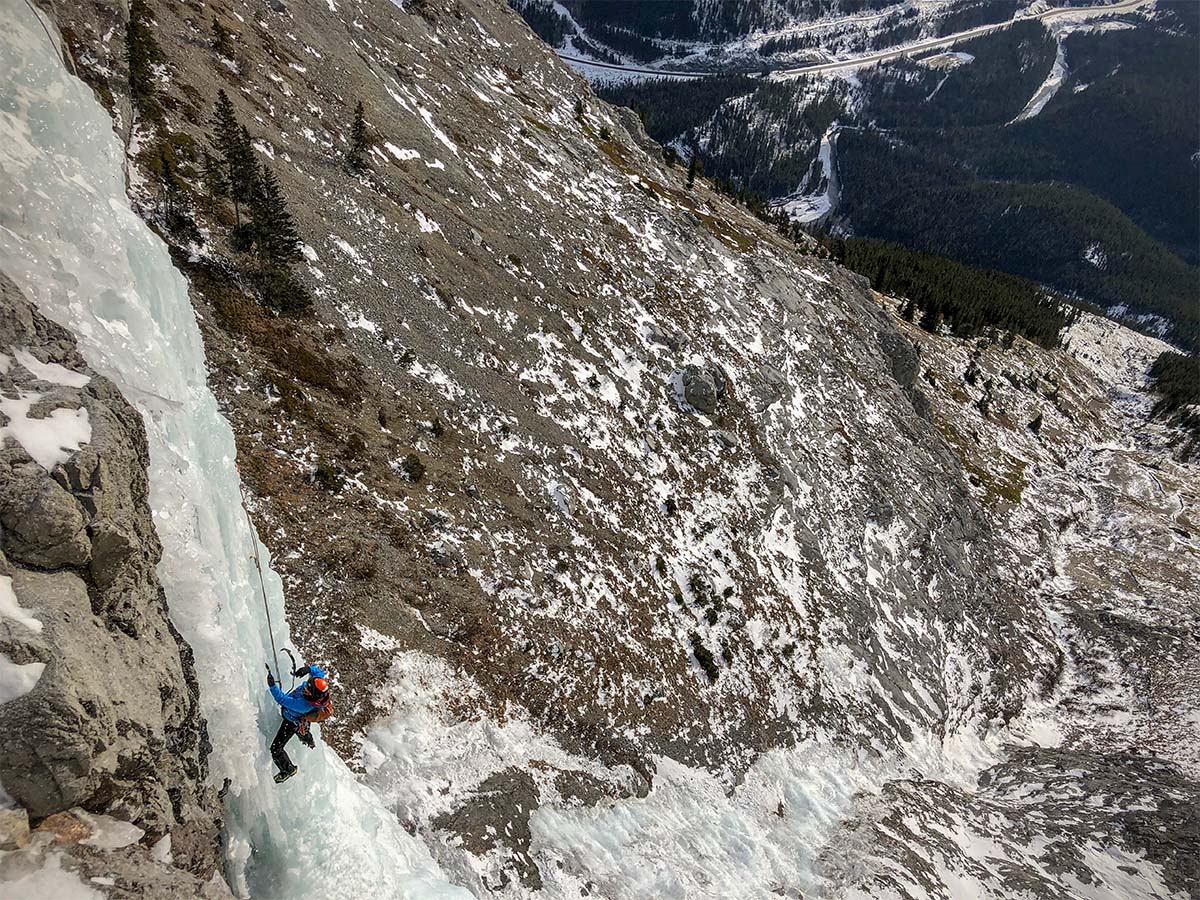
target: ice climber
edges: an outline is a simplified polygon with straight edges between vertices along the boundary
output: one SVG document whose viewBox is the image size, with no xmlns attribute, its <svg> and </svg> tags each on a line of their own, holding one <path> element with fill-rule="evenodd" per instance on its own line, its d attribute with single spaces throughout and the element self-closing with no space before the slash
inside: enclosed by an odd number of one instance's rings
<svg viewBox="0 0 1200 900">
<path fill-rule="evenodd" d="M 284 748 L 293 735 L 298 735 L 301 742 L 311 749 L 316 747 L 310 724 L 325 721 L 332 713 L 332 707 L 329 682 L 325 671 L 318 667 L 306 665 L 294 670 L 293 677 L 307 677 L 301 685 L 286 693 L 278 686 L 269 666 L 267 668 L 267 682 L 272 696 L 281 707 L 282 721 L 270 747 L 270 752 L 279 771 L 273 778 L 278 784 L 295 775 L 298 767 L 293 764 Z"/>
</svg>

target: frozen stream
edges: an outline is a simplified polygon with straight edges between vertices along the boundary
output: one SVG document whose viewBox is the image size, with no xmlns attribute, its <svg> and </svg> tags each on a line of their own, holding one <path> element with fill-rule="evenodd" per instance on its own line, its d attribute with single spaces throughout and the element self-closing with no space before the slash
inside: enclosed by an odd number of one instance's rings
<svg viewBox="0 0 1200 900">
<path fill-rule="evenodd" d="M 284 786 L 275 786 L 266 746 L 279 716 L 265 689 L 263 661 L 271 656 L 262 600 L 250 558 L 255 540 L 240 509 L 233 435 L 207 386 L 203 346 L 183 277 L 173 268 L 166 247 L 130 209 L 124 186 L 124 153 L 107 116 L 87 87 L 70 75 L 29 7 L 19 0 L 0 0 L 0 265 L 47 316 L 73 330 L 90 365 L 113 381 L 143 415 L 149 437 L 151 501 L 164 552 L 159 570 L 175 624 L 193 647 L 214 750 L 210 762 L 215 785 L 230 781 L 226 802 L 227 877 L 236 894 L 258 898 L 445 898 L 470 896 L 447 882 L 420 840 L 412 837 L 323 743 L 314 754 L 298 748 L 301 773 Z M 289 643 L 279 578 L 268 570 L 267 586 L 278 642 Z"/>
</svg>

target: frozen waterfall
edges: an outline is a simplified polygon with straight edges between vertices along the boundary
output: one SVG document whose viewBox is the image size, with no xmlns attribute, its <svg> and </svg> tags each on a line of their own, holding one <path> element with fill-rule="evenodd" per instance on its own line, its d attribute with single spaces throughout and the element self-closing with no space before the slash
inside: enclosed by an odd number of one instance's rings
<svg viewBox="0 0 1200 900">
<path fill-rule="evenodd" d="M 124 183 L 124 152 L 108 117 L 87 87 L 70 75 L 31 9 L 20 0 L 0 0 L 0 265 L 48 317 L 73 330 L 90 365 L 113 381 L 143 415 L 149 438 L 151 501 L 164 552 L 159 569 L 175 624 L 193 647 L 214 749 L 210 762 L 214 783 L 231 782 L 225 801 L 227 875 L 236 894 L 258 898 L 467 897 L 466 892 L 449 884 L 421 842 L 411 836 L 323 743 L 315 754 L 300 750 L 301 773 L 285 785 L 275 786 L 266 746 L 279 718 L 265 689 L 263 661 L 271 655 L 262 600 L 251 560 L 253 535 L 240 509 L 233 435 L 207 386 L 203 347 L 184 279 L 173 267 L 165 246 L 130 209 Z M 267 586 L 278 642 L 289 643 L 279 578 L 268 570 Z"/>
</svg>

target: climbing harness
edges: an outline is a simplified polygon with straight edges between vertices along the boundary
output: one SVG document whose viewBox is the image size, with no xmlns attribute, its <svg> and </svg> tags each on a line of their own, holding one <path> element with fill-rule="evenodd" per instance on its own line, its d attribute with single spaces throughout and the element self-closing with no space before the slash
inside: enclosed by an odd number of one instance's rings
<svg viewBox="0 0 1200 900">
<path fill-rule="evenodd" d="M 279 681 L 278 656 L 278 651 L 274 640 L 273 629 L 258 546 L 258 539 L 246 503 L 246 498 L 240 478 L 240 470 L 237 470 L 239 479 L 239 490 L 242 508 L 246 518 L 250 534 L 253 550 L 253 558 L 258 574 L 272 651 L 276 680 Z"/>
</svg>

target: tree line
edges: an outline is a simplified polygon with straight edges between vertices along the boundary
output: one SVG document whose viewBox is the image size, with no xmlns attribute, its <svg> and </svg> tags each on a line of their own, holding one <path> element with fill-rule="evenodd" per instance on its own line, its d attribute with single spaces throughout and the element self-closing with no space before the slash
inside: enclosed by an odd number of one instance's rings
<svg viewBox="0 0 1200 900">
<path fill-rule="evenodd" d="M 1165 351 L 1156 358 L 1149 371 L 1150 388 L 1159 396 L 1151 411 L 1151 417 L 1164 419 L 1177 425 L 1185 435 L 1183 453 L 1185 459 L 1196 458 L 1200 453 L 1200 358 L 1171 351 Z"/>
<path fill-rule="evenodd" d="M 899 315 L 933 333 L 945 328 L 958 337 L 973 337 L 991 330 L 1019 334 L 1044 348 L 1058 347 L 1063 329 L 1078 318 L 1080 310 L 1069 305 L 1066 300 L 1030 280 L 998 271 L 972 267 L 947 258 L 912 250 L 890 242 L 855 237 L 847 238 L 825 233 L 818 238 L 838 262 L 868 278 L 875 290 L 903 300 Z"/>
</svg>

